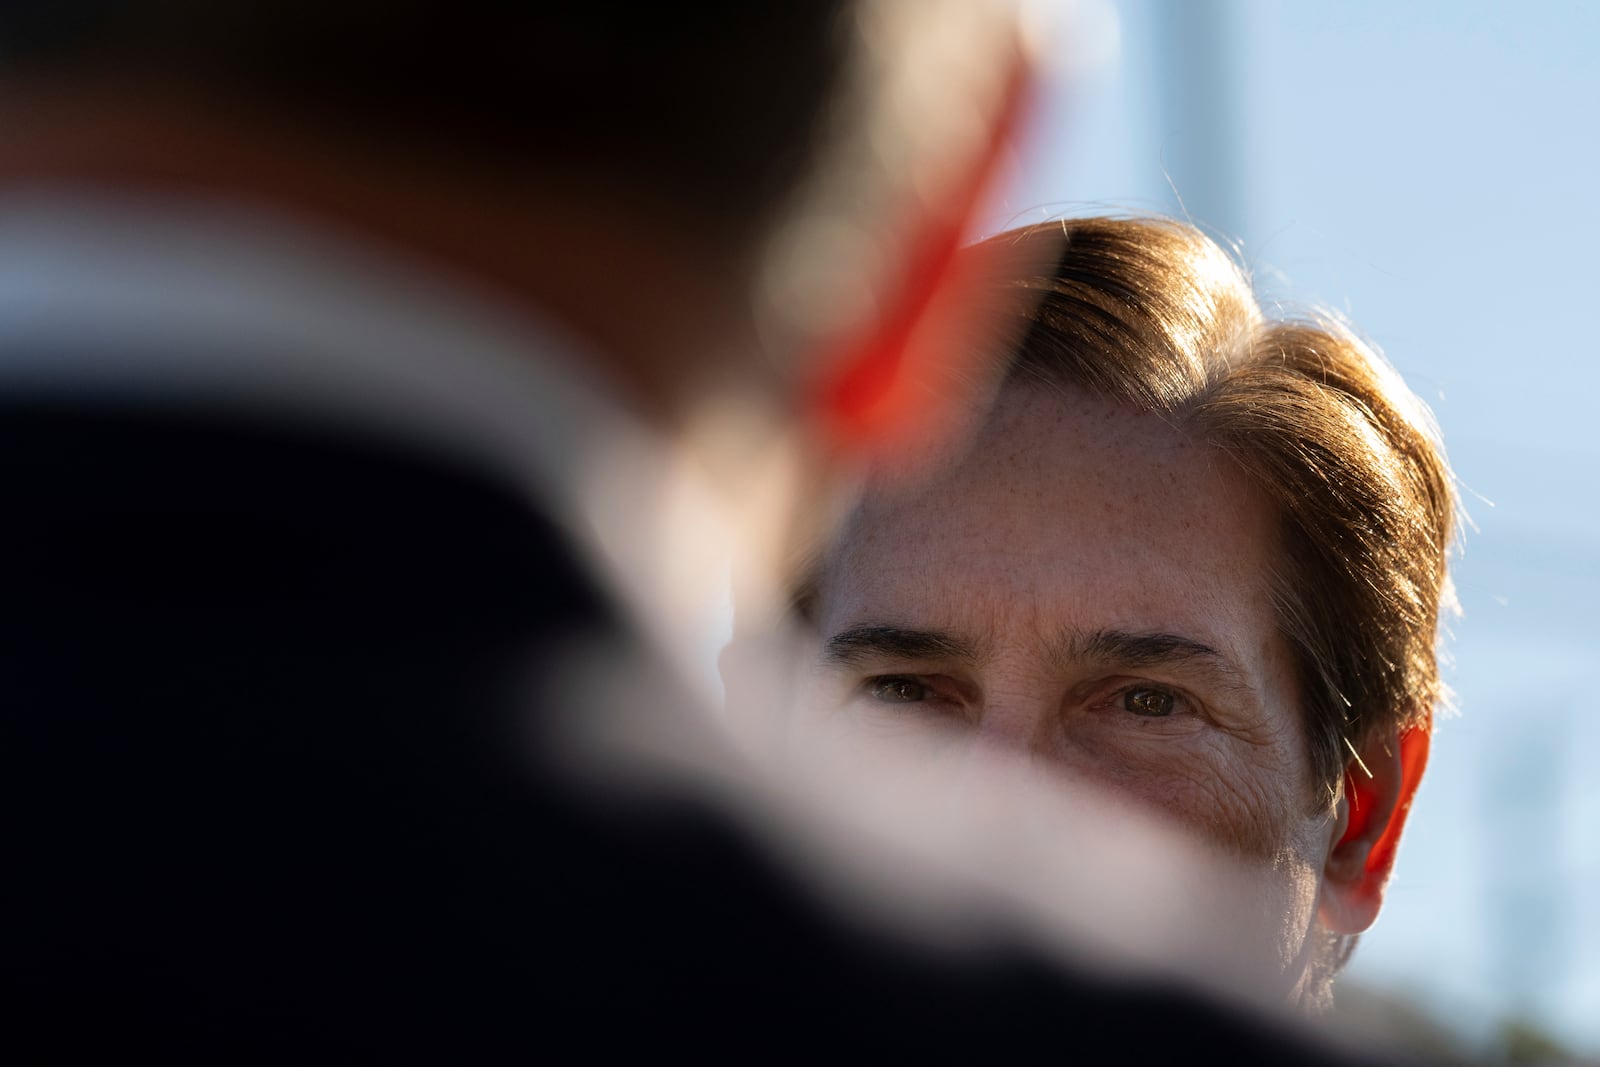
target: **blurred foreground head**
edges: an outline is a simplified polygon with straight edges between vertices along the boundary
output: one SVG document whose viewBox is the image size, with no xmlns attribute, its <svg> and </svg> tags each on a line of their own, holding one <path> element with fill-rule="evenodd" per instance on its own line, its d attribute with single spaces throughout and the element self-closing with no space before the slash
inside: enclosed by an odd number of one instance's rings
<svg viewBox="0 0 1600 1067">
<path fill-rule="evenodd" d="M 734 554 L 750 600 L 782 600 L 770 575 L 796 538 L 830 518 L 827 509 L 797 510 L 795 502 L 840 459 L 940 422 L 926 401 L 915 419 L 899 391 L 915 373 L 968 351 L 954 341 L 970 269 L 954 253 L 995 172 L 1029 88 L 1032 46 L 1018 3 L 806 0 L 773 4 L 507 4 L 426 0 L 217 4 L 192 0 L 71 0 L 9 4 L 0 13 L 0 185 L 132 196 L 137 210 L 175 197 L 297 217 L 526 309 L 575 340 L 565 358 L 668 441 L 684 484 L 618 487 L 612 498 L 654 496 L 661 507 L 708 516 L 682 546 L 631 545 L 655 573 L 679 575 L 662 616 L 688 613 Z M 588 449 L 588 462 L 621 465 Z"/>
<path fill-rule="evenodd" d="M 1435 650 L 1441 611 L 1453 606 L 1445 559 L 1453 537 L 1453 491 L 1441 444 L 1426 410 L 1381 358 L 1342 324 L 1327 318 L 1280 319 L 1262 310 L 1242 273 L 1218 246 L 1190 226 L 1159 219 L 1083 218 L 1001 233 L 973 250 L 992 262 L 1012 261 L 986 298 L 987 347 L 1010 354 L 1001 379 L 968 382 L 981 429 L 968 443 L 938 460 L 880 468 L 798 601 L 819 634 L 827 707 L 881 729 L 942 725 L 962 741 L 1007 747 L 1164 815 L 1258 872 L 1260 929 L 1296 996 L 1318 1004 L 1357 935 L 1377 918 L 1442 692 Z"/>
<path fill-rule="evenodd" d="M 716 393 L 792 410 L 853 370 L 835 359 L 901 342 L 947 275 L 946 259 L 992 169 L 1028 79 L 1018 5 L 872 0 L 644 5 L 607 0 L 577 5 L 289 0 L 273 4 L 68 0 L 7 4 L 0 14 L 0 85 L 10 138 L 0 162 L 0 179 L 223 193 L 291 205 L 424 254 L 539 307 L 589 342 L 604 374 L 648 415 L 672 422 Z"/>
</svg>

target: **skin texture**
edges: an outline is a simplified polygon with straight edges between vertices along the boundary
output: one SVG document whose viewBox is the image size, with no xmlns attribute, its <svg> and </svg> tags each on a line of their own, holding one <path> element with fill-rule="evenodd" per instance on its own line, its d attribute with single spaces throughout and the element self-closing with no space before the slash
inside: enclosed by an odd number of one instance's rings
<svg viewBox="0 0 1600 1067">
<path fill-rule="evenodd" d="M 1078 391 L 1011 383 L 964 457 L 916 480 L 883 479 L 871 486 L 824 566 L 815 610 L 824 646 L 819 663 L 827 707 L 887 731 L 936 723 L 976 750 L 1001 745 L 1158 813 L 1243 861 L 1259 891 L 1264 936 L 1290 983 L 1305 969 L 1343 817 L 1331 816 L 1313 784 L 1288 647 L 1278 631 L 1265 577 L 1278 563 L 1277 519 L 1267 500 L 1219 452 L 1187 438 L 1161 419 Z"/>
</svg>

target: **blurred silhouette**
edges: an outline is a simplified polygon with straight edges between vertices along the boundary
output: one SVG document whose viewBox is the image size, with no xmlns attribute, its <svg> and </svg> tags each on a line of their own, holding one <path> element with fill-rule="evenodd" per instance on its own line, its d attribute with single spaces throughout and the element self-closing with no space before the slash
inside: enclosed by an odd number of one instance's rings
<svg viewBox="0 0 1600 1067">
<path fill-rule="evenodd" d="M 780 561 L 825 518 L 797 507 L 844 455 L 915 441 L 943 410 L 936 394 L 905 405 L 904 373 L 958 358 L 943 335 L 970 282 L 955 251 L 1026 92 L 1029 53 L 1014 9 L 959 2 L 524 6 L 288 0 L 274 5 L 53 0 L 0 10 L 0 456 L 6 486 L 3 781 L 9 862 L 0 895 L 9 1047 L 48 1059 L 133 1050 L 212 1058 L 367 1055 L 393 1061 L 680 1049 L 709 1054 L 1105 1049 L 1118 1058 L 1207 1047 L 1230 1059 L 1343 1060 L 1282 1026 L 1156 978 L 1087 979 L 1001 901 L 987 926 L 941 941 L 912 930 L 906 914 L 993 896 L 962 864 L 962 848 L 902 864 L 885 848 L 899 824 L 880 811 L 882 838 L 848 842 L 774 770 L 770 781 L 712 714 L 696 664 L 698 623 L 716 610 L 720 569 L 734 556 L 753 594 L 782 587 Z M 828 887 L 860 877 L 874 882 L 874 911 L 846 910 Z M 1013 859 L 1039 872 L 1072 858 L 1031 841 Z M 835 862 L 852 847 L 879 860 L 868 876 Z"/>
</svg>

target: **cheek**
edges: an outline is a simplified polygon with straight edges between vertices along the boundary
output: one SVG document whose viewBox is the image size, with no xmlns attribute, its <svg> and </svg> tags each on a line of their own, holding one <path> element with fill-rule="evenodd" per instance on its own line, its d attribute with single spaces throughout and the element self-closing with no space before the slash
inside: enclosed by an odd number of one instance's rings
<svg viewBox="0 0 1600 1067">
<path fill-rule="evenodd" d="M 1213 888 L 1203 880 L 1191 887 L 1199 912 L 1238 922 L 1236 947 L 1244 958 L 1261 952 L 1261 963 L 1291 983 L 1304 973 L 1319 895 L 1320 875 L 1332 829 L 1329 821 L 1309 811 L 1300 788 L 1299 764 L 1278 754 L 1234 750 L 1235 740 L 1210 736 L 1186 744 L 1098 746 L 1091 752 L 1085 745 L 1063 755 L 1071 774 L 1088 778 L 1192 834 L 1207 847 L 1218 849 L 1240 863 L 1234 869 L 1239 876 Z"/>
<path fill-rule="evenodd" d="M 1062 761 L 1070 772 L 1108 786 L 1192 830 L 1235 855 L 1249 859 L 1275 861 L 1289 851 L 1298 851 L 1298 827 L 1306 818 L 1299 764 L 1285 755 L 1210 731 L 1184 737 L 1089 737 L 1081 734 L 1065 738 Z"/>
</svg>

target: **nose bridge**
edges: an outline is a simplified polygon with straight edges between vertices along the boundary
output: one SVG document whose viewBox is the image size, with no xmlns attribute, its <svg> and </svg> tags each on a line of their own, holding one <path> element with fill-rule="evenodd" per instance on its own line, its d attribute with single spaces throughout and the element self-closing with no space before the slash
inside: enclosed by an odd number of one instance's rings
<svg viewBox="0 0 1600 1067">
<path fill-rule="evenodd" d="M 1049 748 L 1053 725 L 1058 714 L 1059 696 L 1038 679 L 1008 679 L 986 692 L 977 726 L 977 733 L 980 743 L 1006 747 L 1014 750 L 1042 754 Z"/>
</svg>

